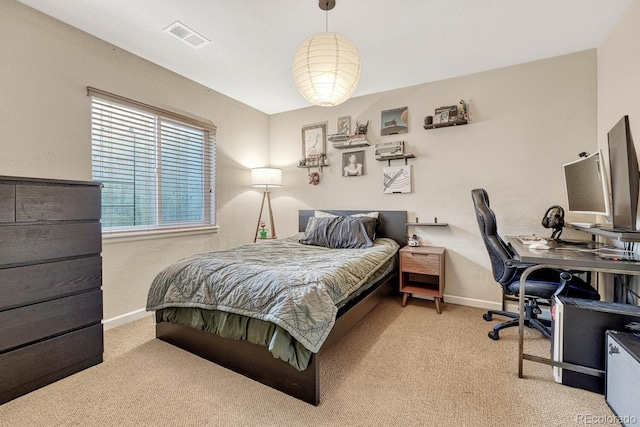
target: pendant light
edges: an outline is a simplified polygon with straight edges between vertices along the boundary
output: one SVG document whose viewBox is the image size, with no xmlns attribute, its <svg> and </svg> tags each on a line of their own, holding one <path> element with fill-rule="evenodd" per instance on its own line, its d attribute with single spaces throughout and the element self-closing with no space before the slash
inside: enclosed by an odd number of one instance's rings
<svg viewBox="0 0 640 427">
<path fill-rule="evenodd" d="M 334 106 L 342 103 L 351 97 L 358 85 L 361 67 L 359 54 L 353 43 L 346 38 L 336 33 L 328 32 L 328 13 L 335 5 L 335 0 L 319 0 L 319 7 L 327 12 L 326 32 L 313 35 L 302 43 L 294 55 L 292 69 L 295 85 L 304 98 L 315 105 L 324 106 Z"/>
</svg>

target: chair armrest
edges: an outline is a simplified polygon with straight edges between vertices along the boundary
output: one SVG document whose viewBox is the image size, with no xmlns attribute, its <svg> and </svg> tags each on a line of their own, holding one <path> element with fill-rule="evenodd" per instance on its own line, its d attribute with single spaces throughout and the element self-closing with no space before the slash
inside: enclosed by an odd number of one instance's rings
<svg viewBox="0 0 640 427">
<path fill-rule="evenodd" d="M 508 259 L 504 261 L 504 263 L 505 267 L 510 268 L 525 269 L 532 266 L 536 265 L 537 264 L 530 263 L 526 263 L 522 262 L 512 259 Z"/>
<path fill-rule="evenodd" d="M 566 271 L 562 271 L 560 274 L 560 284 L 557 289 L 554 293 L 553 296 L 557 296 L 563 294 L 565 291 L 565 289 L 568 290 L 568 285 L 570 281 L 571 281 L 573 277 L 570 273 Z"/>
</svg>

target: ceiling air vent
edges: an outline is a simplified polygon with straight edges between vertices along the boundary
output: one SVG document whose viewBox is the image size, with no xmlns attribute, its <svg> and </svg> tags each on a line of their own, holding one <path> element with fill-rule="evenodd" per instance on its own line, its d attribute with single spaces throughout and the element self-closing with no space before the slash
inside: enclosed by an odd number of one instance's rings
<svg viewBox="0 0 640 427">
<path fill-rule="evenodd" d="M 204 37 L 187 27 L 179 21 L 177 21 L 168 27 L 163 30 L 172 35 L 193 47 L 197 49 L 206 45 L 210 43 L 210 41 Z"/>
</svg>

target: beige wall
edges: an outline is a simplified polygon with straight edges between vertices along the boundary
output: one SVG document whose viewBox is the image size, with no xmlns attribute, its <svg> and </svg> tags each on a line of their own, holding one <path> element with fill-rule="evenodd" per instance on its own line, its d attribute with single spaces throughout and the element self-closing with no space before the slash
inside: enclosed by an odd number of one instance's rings
<svg viewBox="0 0 640 427">
<path fill-rule="evenodd" d="M 253 226 L 262 194 L 249 187 L 249 167 L 268 165 L 268 135 L 269 117 L 265 114 L 186 79 L 12 0 L 0 0 L 0 114 L 0 175 L 83 180 L 91 180 L 90 100 L 86 95 L 86 86 L 92 86 L 159 107 L 211 120 L 217 127 L 217 194 L 219 234 L 163 238 L 124 243 L 103 243 L 103 264 L 104 318 L 108 319 L 144 308 L 149 285 L 157 272 L 172 261 L 193 253 L 234 245 L 239 238 L 248 241 L 253 237 Z"/>
<path fill-rule="evenodd" d="M 104 318 L 109 319 L 143 309 L 149 284 L 159 270 L 172 261 L 189 254 L 251 241 L 261 193 L 250 188 L 248 168 L 267 164 L 284 168 L 284 186 L 272 192 L 278 235 L 295 233 L 299 208 L 407 209 L 411 220 L 431 221 L 435 217 L 450 224 L 448 228 L 412 229 L 427 244 L 448 247 L 446 301 L 487 307 L 500 305 L 500 290 L 491 277 L 489 260 L 477 229 L 470 196 L 471 188 L 487 188 L 503 235 L 525 233 L 549 234 L 539 223 L 544 212 L 551 204 L 565 204 L 561 163 L 574 159 L 579 151 L 591 151 L 602 142 L 606 131 L 622 114 L 630 114 L 632 131 L 640 132 L 638 102 L 640 57 L 638 51 L 640 2 L 636 2 L 600 48 L 594 50 L 358 98 L 329 109 L 315 107 L 269 116 L 150 63 L 11 0 L 0 0 L 0 58 L 0 175 L 86 180 L 91 179 L 88 85 L 154 105 L 206 118 L 218 125 L 218 234 L 104 244 Z M 327 121 L 329 134 L 336 131 L 337 118 L 346 114 L 361 122 L 370 121 L 369 136 L 372 143 L 402 139 L 417 158 L 409 161 L 413 169 L 414 193 L 402 195 L 382 194 L 382 163 L 373 159 L 373 147 L 366 148 L 366 176 L 354 178 L 340 176 L 342 151 L 327 147 L 332 166 L 325 169 L 320 186 L 308 186 L 306 170 L 295 167 L 301 155 L 301 126 Z M 439 106 L 457 103 L 461 98 L 469 102 L 473 121 L 468 126 L 424 131 L 422 120 Z M 409 107 L 409 134 L 380 137 L 380 111 L 403 106 Z"/>
<path fill-rule="evenodd" d="M 637 152 L 640 147 L 640 28 L 640 1 L 636 1 L 627 11 L 623 18 L 599 47 L 597 51 L 598 117 L 598 125 L 597 134 L 598 144 L 607 158 L 607 133 L 624 115 L 628 115 L 631 133 L 635 140 L 634 144 Z M 634 276 L 632 286 L 636 293 L 640 295 L 640 284 L 637 276 Z"/>
<path fill-rule="evenodd" d="M 488 192 L 497 216 L 500 234 L 551 234 L 539 224 L 547 208 L 554 204 L 565 205 L 562 163 L 576 159 L 580 151 L 593 151 L 596 146 L 596 50 L 579 53 L 353 99 L 332 109 L 314 107 L 270 116 L 271 163 L 284 167 L 284 187 L 273 192 L 280 235 L 294 233 L 296 211 L 300 208 L 407 209 L 410 220 L 431 221 L 435 218 L 450 225 L 446 228 L 414 228 L 408 232 L 418 234 L 424 244 L 447 247 L 445 301 L 493 308 L 501 302 L 501 291 L 491 276 L 489 259 L 480 236 L 470 196 L 471 188 L 484 187 Z M 408 150 L 417 156 L 408 162 L 413 167 L 414 191 L 410 194 L 385 195 L 382 191 L 382 169 L 387 163 L 374 160 L 373 147 L 366 148 L 366 177 L 341 177 L 341 159 L 343 151 L 327 147 L 330 167 L 326 168 L 319 186 L 308 185 L 306 170 L 294 167 L 301 155 L 301 126 L 326 121 L 329 133 L 336 132 L 337 117 L 349 115 L 359 122 L 370 121 L 368 136 L 372 144 L 403 139 Z M 424 131 L 423 118 L 442 105 L 457 104 L 461 98 L 469 102 L 472 120 L 470 125 Z M 409 108 L 409 133 L 400 135 L 380 136 L 381 110 L 405 106 Z"/>
<path fill-rule="evenodd" d="M 635 138 L 636 149 L 640 144 L 640 25 L 640 1 L 636 1 L 627 11 L 621 21 L 599 47 L 597 51 L 598 115 L 598 128 L 597 133 L 599 145 L 606 154 L 607 148 L 607 132 L 625 115 L 629 115 L 631 131 Z"/>
</svg>

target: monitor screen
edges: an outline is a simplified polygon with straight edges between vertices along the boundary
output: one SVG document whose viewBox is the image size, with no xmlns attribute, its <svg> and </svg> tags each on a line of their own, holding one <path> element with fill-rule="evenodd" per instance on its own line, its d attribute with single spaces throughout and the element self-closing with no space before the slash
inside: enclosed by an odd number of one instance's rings
<svg viewBox="0 0 640 427">
<path fill-rule="evenodd" d="M 630 132 L 628 116 L 624 116 L 608 133 L 608 144 L 611 174 L 613 228 L 619 230 L 632 231 L 636 230 L 636 220 L 640 177 L 636 152 Z"/>
<path fill-rule="evenodd" d="M 563 165 L 568 205 L 568 211 L 574 213 L 584 213 L 606 215 L 610 215 L 610 207 L 607 175 L 602 158 L 601 152 L 599 151 L 588 156 Z"/>
</svg>

